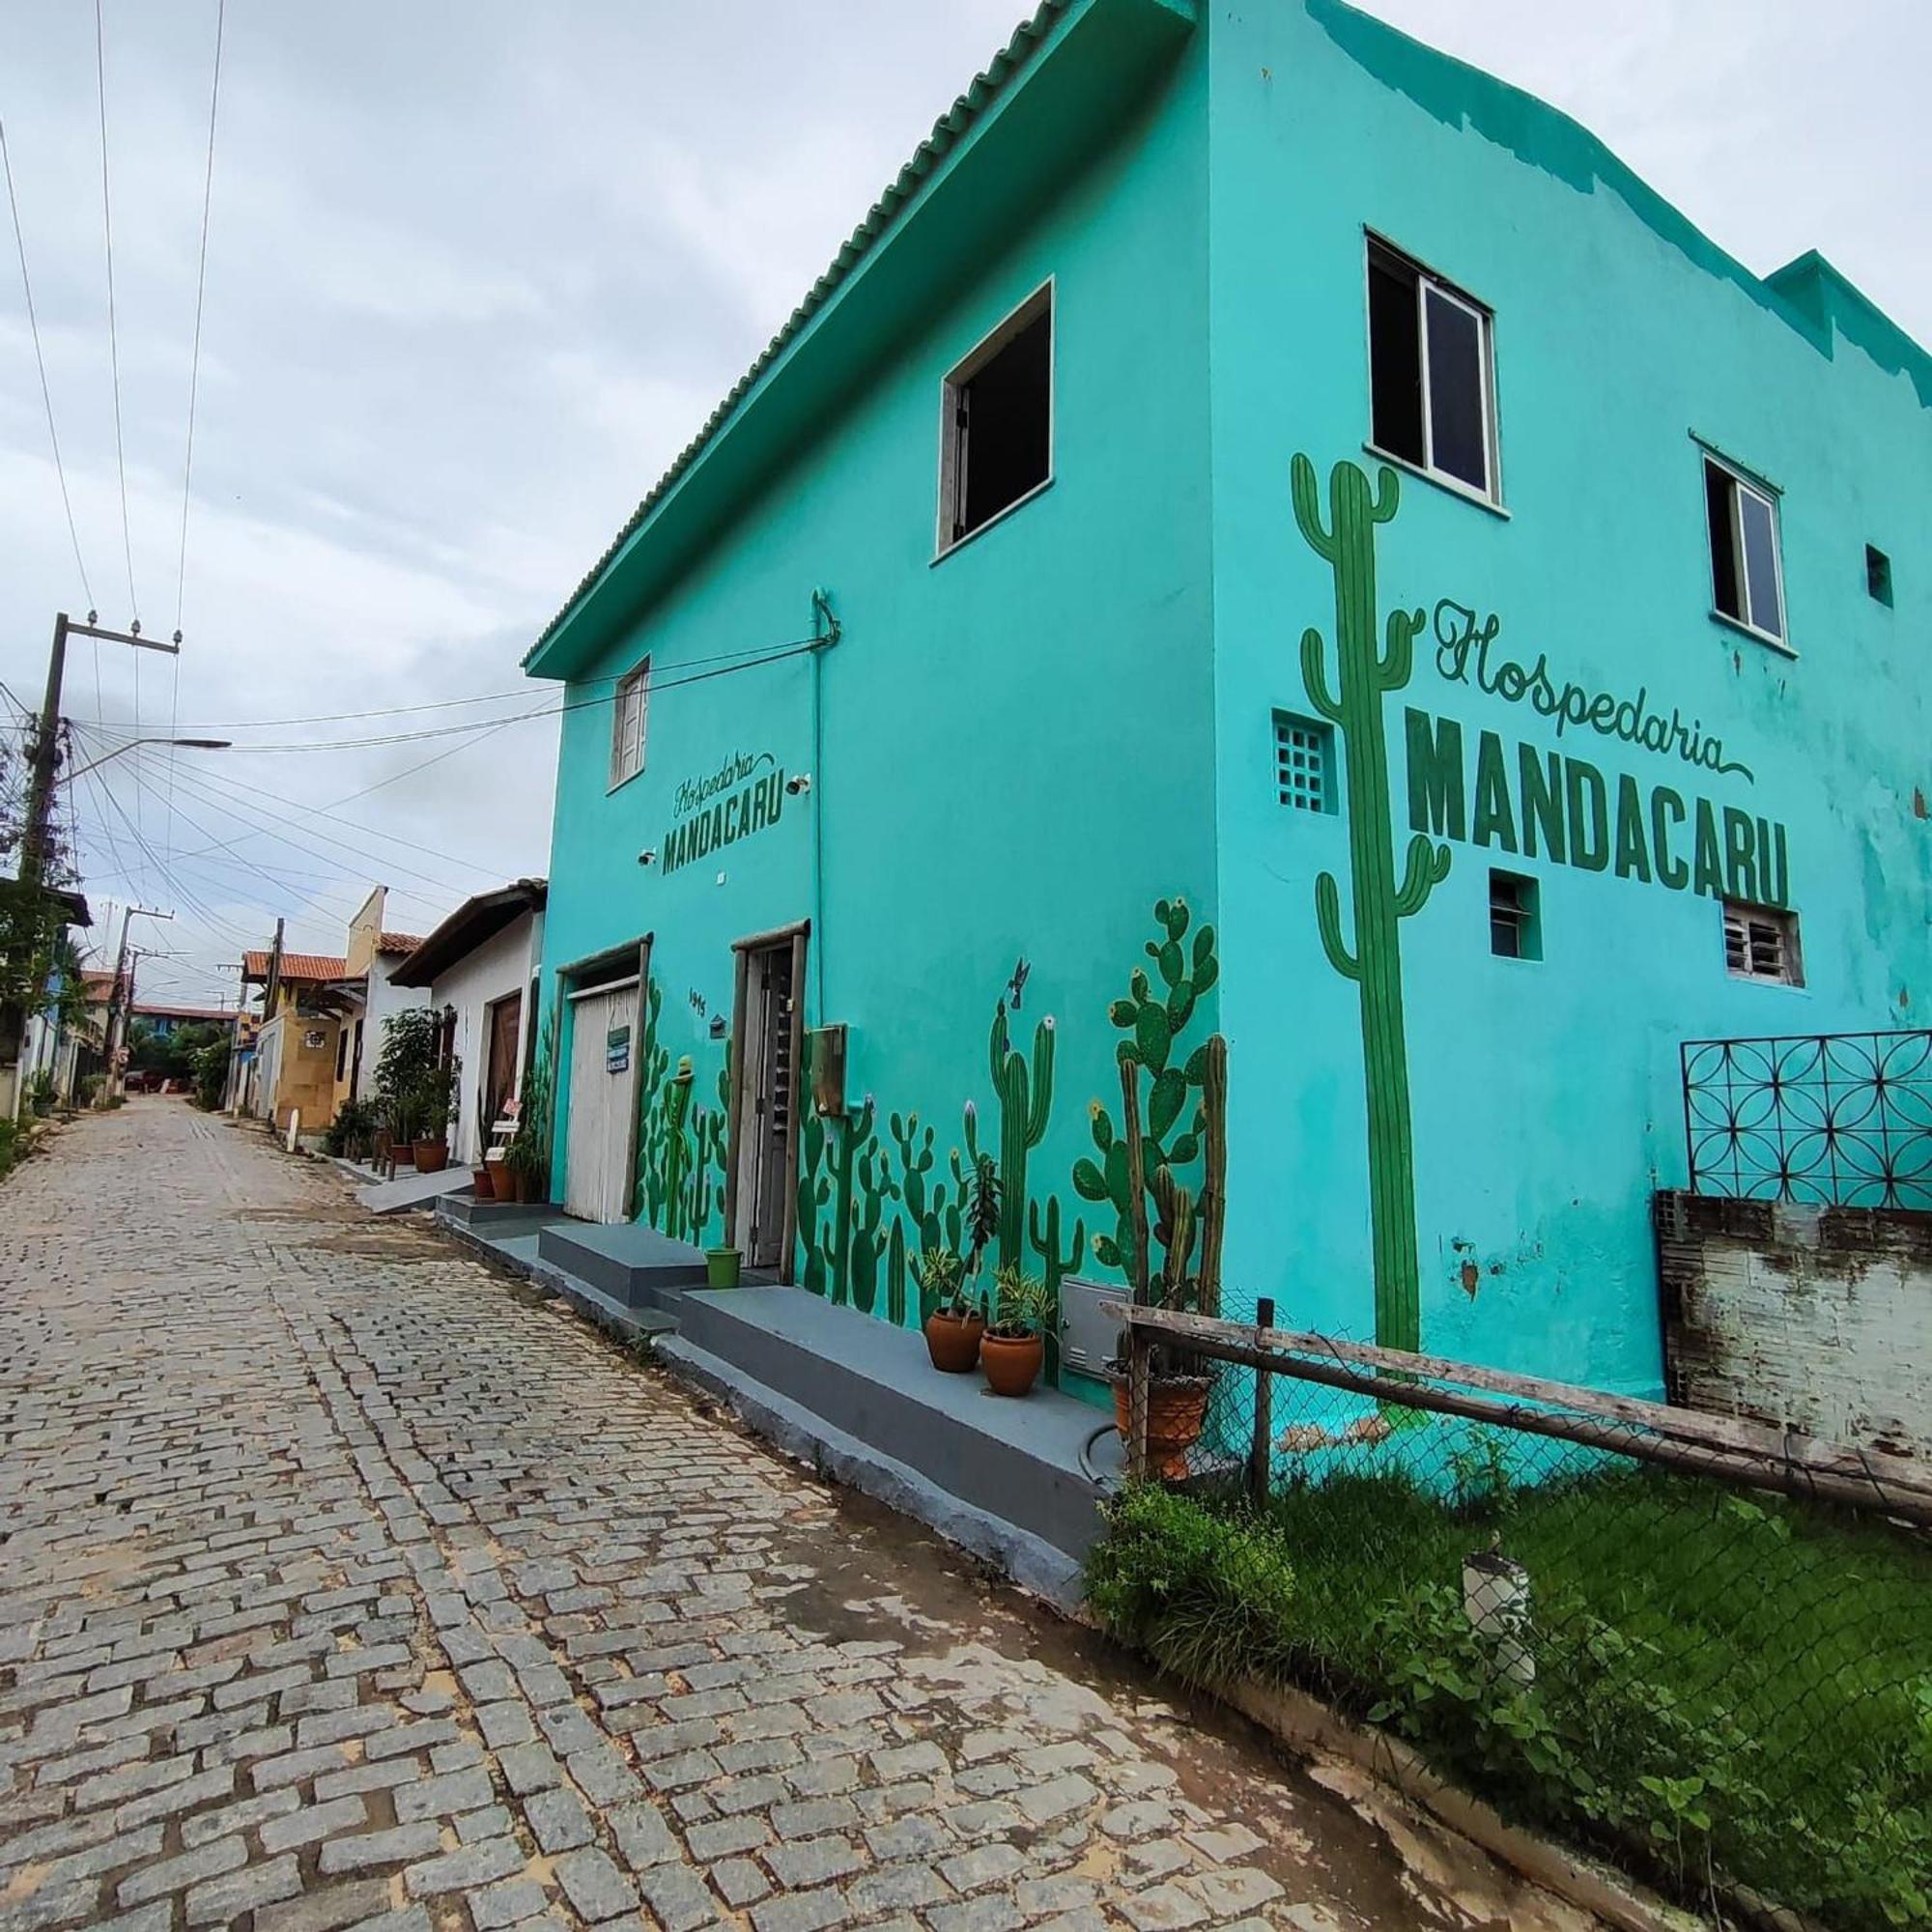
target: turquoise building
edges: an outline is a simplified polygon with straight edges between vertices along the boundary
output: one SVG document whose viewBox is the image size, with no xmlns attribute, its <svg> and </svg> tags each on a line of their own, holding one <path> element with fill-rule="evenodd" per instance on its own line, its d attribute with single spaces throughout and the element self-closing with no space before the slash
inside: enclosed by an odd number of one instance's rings
<svg viewBox="0 0 1932 1932">
<path fill-rule="evenodd" d="M 1684 1182 L 1683 1040 L 1916 1026 L 1927 1001 L 1932 770 L 1932 360 L 1815 253 L 1760 280 L 1560 113 L 1330 0 L 1047 0 L 908 163 L 782 329 L 541 635 L 526 668 L 566 688 L 542 986 L 558 1086 L 553 1192 L 588 1219 L 642 1218 L 889 1321 L 919 1321 L 914 1258 L 952 1241 L 976 1150 L 999 1161 L 1006 1192 L 998 1254 L 1056 1278 L 1122 1279 L 1127 1094 L 1165 1168 L 1152 1252 L 1238 1316 L 1272 1295 L 1281 1322 L 1647 1394 L 1662 1384 L 1652 1191 Z"/>
</svg>

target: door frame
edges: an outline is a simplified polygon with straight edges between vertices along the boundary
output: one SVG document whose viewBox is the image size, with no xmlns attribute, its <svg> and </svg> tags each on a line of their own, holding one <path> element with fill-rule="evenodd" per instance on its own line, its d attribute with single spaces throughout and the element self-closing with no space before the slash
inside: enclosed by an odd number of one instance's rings
<svg viewBox="0 0 1932 1932">
<path fill-rule="evenodd" d="M 586 996 L 614 989 L 635 974 L 632 1024 L 631 1099 L 626 1145 L 622 1226 L 635 1220 L 637 1208 L 637 1171 L 641 1110 L 639 1089 L 643 1073 L 642 1037 L 654 932 L 646 932 L 636 939 L 558 966 L 559 1015 L 570 1014 L 570 1038 L 566 1040 L 561 1023 L 556 1029 L 554 1068 L 558 1071 L 573 1065 L 577 1002 Z M 570 1153 L 567 1094 L 560 1094 L 553 1071 L 553 1123 L 562 1125 L 564 1181 L 567 1186 Z M 553 1194 L 557 1193 L 556 1179 L 553 1177 Z"/>
<path fill-rule="evenodd" d="M 488 1105 L 491 1088 L 497 1083 L 499 1072 L 505 1076 L 504 1102 L 518 1095 L 524 1053 L 524 1034 L 526 1023 L 524 988 L 515 991 L 485 1002 L 482 1009 L 483 1066 L 479 1093 L 478 1159 L 489 1146 L 492 1129 L 501 1111 Z M 517 1016 L 516 1040 L 508 1067 L 498 1069 L 495 1064 L 498 1017 L 505 1007 L 514 1009 Z"/>
<path fill-rule="evenodd" d="M 810 1099 L 803 1074 L 806 960 L 811 921 L 802 920 L 732 941 L 734 967 L 733 1025 L 729 1057 L 730 1105 L 727 1131 L 724 1223 L 727 1238 L 734 1238 L 737 1225 L 738 1180 L 746 1094 L 744 1067 L 750 988 L 750 963 L 752 954 L 790 943 L 793 992 L 790 1041 L 794 1098 L 786 1136 L 784 1211 L 778 1277 L 781 1285 L 794 1285 L 801 1109 Z"/>
</svg>

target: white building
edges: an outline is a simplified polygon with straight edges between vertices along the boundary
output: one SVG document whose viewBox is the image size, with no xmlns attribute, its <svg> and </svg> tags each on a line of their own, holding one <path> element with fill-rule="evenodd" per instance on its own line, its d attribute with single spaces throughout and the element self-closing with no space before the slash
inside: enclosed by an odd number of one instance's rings
<svg viewBox="0 0 1932 1932">
<path fill-rule="evenodd" d="M 490 1124 L 500 1116 L 505 1100 L 520 1093 L 533 983 L 540 960 L 547 881 L 526 878 L 475 896 L 457 909 L 387 975 L 392 987 L 445 1013 L 445 1037 L 460 1065 L 459 1114 L 451 1144 L 452 1162 L 477 1164 L 487 1147 Z M 373 1005 L 377 976 L 372 972 L 369 988 Z"/>
</svg>

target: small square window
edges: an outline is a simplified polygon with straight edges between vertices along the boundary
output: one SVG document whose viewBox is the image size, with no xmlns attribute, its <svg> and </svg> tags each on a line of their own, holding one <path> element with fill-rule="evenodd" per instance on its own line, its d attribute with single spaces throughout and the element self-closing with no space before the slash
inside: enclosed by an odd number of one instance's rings
<svg viewBox="0 0 1932 1932">
<path fill-rule="evenodd" d="M 609 787 L 614 789 L 643 769 L 647 724 L 650 661 L 649 656 L 618 681 L 613 696 L 612 730 Z"/>
<path fill-rule="evenodd" d="M 1496 455 L 1492 312 L 1373 237 L 1368 245 L 1372 443 L 1376 447 L 1494 501 L 1500 497 Z"/>
<path fill-rule="evenodd" d="M 1785 629 L 1776 501 L 1769 492 L 1707 454 L 1704 460 L 1708 528 L 1715 608 L 1719 613 L 1777 642 L 1785 641 Z"/>
<path fill-rule="evenodd" d="M 1804 984 L 1796 913 L 1729 899 L 1723 901 L 1722 916 L 1727 969 L 1733 977 L 1797 986 Z"/>
<path fill-rule="evenodd" d="M 942 460 L 939 548 L 943 553 L 1045 484 L 1051 476 L 1053 329 L 1051 284 L 1032 297 L 947 377 L 943 390 Z"/>
<path fill-rule="evenodd" d="M 1889 608 L 1893 606 L 1893 596 L 1890 561 L 1888 554 L 1868 544 L 1865 548 L 1865 569 L 1868 593 L 1872 599 Z"/>
<path fill-rule="evenodd" d="M 1543 956 L 1540 915 L 1540 892 L 1535 878 L 1493 868 L 1490 871 L 1490 928 L 1492 952 L 1500 957 L 1539 961 Z"/>
<path fill-rule="evenodd" d="M 1336 810 L 1332 729 L 1323 723 L 1283 712 L 1274 713 L 1275 778 L 1279 804 L 1292 809 L 1321 813 Z"/>
</svg>

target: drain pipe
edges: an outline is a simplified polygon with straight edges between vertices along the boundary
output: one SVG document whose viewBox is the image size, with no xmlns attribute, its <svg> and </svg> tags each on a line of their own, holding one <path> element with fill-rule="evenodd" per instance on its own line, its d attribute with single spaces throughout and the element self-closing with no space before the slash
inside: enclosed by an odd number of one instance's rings
<svg viewBox="0 0 1932 1932">
<path fill-rule="evenodd" d="M 813 642 L 810 654 L 811 675 L 811 783 L 822 792 L 823 765 L 822 659 L 825 651 L 839 642 L 843 629 L 832 607 L 829 591 L 817 586 L 811 593 Z M 825 931 L 823 914 L 823 795 L 811 802 L 811 873 L 810 896 L 810 947 L 815 993 L 812 1022 L 821 1027 L 828 1023 L 825 1000 Z"/>
</svg>

